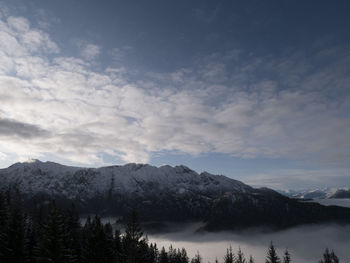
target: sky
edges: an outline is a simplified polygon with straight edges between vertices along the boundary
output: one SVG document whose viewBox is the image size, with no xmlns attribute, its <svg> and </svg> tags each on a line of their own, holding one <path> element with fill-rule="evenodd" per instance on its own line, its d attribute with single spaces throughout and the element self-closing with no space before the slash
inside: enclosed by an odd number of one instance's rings
<svg viewBox="0 0 350 263">
<path fill-rule="evenodd" d="M 0 167 L 6 167 L 16 162 L 33 158 L 70 165 L 93 167 L 133 162 L 157 165 L 185 165 L 199 172 L 206 171 L 231 177 L 255 186 L 266 186 L 276 188 L 350 187 L 350 16 L 350 1 L 224 1 L 169 1 L 66 0 L 0 1 Z"/>
</svg>

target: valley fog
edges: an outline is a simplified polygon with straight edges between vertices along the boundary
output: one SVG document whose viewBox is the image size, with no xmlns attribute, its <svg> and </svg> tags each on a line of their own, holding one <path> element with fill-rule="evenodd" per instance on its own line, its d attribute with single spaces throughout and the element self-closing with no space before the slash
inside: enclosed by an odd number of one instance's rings
<svg viewBox="0 0 350 263">
<path fill-rule="evenodd" d="M 226 232 L 218 232 L 214 233 L 202 232 L 196 232 L 203 224 L 199 222 L 198 223 L 180 224 L 168 223 L 160 225 L 153 224 L 153 227 L 144 231 L 150 242 L 157 244 L 159 250 L 164 246 L 167 251 L 171 244 L 175 248 L 185 248 L 190 259 L 199 251 L 204 263 L 210 262 L 214 263 L 216 258 L 222 263 L 227 248 L 231 245 L 235 254 L 240 246 L 247 259 L 252 255 L 256 263 L 265 262 L 266 253 L 271 240 L 273 242 L 281 259 L 286 248 L 292 255 L 292 262 L 303 263 L 318 263 L 326 247 L 335 251 L 336 255 L 340 258 L 340 262 L 346 263 L 350 261 L 349 244 L 350 246 L 350 225 L 327 224 L 319 225 L 307 225 L 276 232 L 271 232 L 260 229 L 254 229 L 243 231 L 238 233 Z M 350 199 L 315 199 L 311 202 L 317 202 L 324 205 L 336 205 L 346 207 L 350 207 Z M 115 223 L 118 218 L 114 217 L 102 217 L 102 223 L 111 223 L 113 227 L 123 230 L 123 226 Z M 81 217 L 81 224 L 85 223 L 87 217 Z"/>
<path fill-rule="evenodd" d="M 349 251 L 350 239 L 350 225 L 327 224 L 317 225 L 306 225 L 285 230 L 272 232 L 261 229 L 254 229 L 242 231 L 238 233 L 228 232 L 219 232 L 213 233 L 195 231 L 202 226 L 202 223 L 180 224 L 169 223 L 164 225 L 159 230 L 145 230 L 144 233 L 148 238 L 149 242 L 156 243 L 159 250 L 164 246 L 167 251 L 171 244 L 174 248 L 185 248 L 190 259 L 199 251 L 204 263 L 210 262 L 214 263 L 216 258 L 222 263 L 227 248 L 231 245 L 234 252 L 240 247 L 247 259 L 252 255 L 256 263 L 265 262 L 266 253 L 271 240 L 275 246 L 278 254 L 282 258 L 286 247 L 292 256 L 292 262 L 303 263 L 317 263 L 322 257 L 325 247 L 333 250 L 343 263 L 350 262 L 350 255 Z M 110 222 L 116 228 L 121 229 L 122 225 L 115 225 L 116 218 L 111 217 L 101 218 L 104 223 Z"/>
<path fill-rule="evenodd" d="M 350 246 L 350 225 L 327 224 L 319 225 L 307 225 L 276 232 L 271 232 L 260 229 L 248 230 L 237 233 L 227 232 L 218 232 L 214 233 L 202 232 L 196 232 L 203 224 L 199 222 L 198 223 L 180 224 L 168 223 L 160 225 L 153 225 L 153 228 L 144 231 L 150 242 L 157 244 L 159 250 L 164 246 L 167 251 L 171 244 L 174 248 L 185 248 L 190 259 L 199 251 L 204 263 L 210 262 L 214 263 L 216 258 L 222 263 L 227 248 L 231 245 L 235 254 L 240 246 L 247 259 L 252 254 L 256 263 L 265 262 L 266 254 L 270 241 L 273 241 L 279 256 L 282 257 L 286 247 L 292 256 L 292 262 L 305 263 L 318 263 L 326 247 L 335 251 L 336 255 L 340 258 L 340 262 L 346 263 L 350 261 L 349 244 Z M 336 205 L 346 207 L 350 207 L 350 199 L 315 199 L 311 202 L 317 202 L 324 205 Z M 115 223 L 118 218 L 114 217 L 102 217 L 102 223 L 111 223 L 113 227 L 123 230 L 123 226 Z M 81 224 L 85 223 L 87 217 L 81 217 Z"/>
<path fill-rule="evenodd" d="M 326 247 L 334 250 L 342 262 L 350 262 L 350 254 L 348 250 L 350 242 L 350 225 L 345 226 L 337 225 L 326 225 L 304 226 L 282 231 L 275 232 L 271 233 L 257 230 L 246 231 L 239 233 L 222 232 L 218 233 L 194 233 L 198 224 L 193 225 L 187 225 L 181 232 L 172 232 L 157 234 L 155 233 L 148 235 L 149 241 L 157 243 L 159 249 L 163 246 L 167 249 L 171 243 L 173 247 L 178 248 L 185 247 L 191 259 L 198 251 L 202 257 L 204 262 L 215 262 L 216 257 L 221 262 L 223 262 L 223 258 L 227 248 L 231 245 L 235 253 L 240 246 L 247 259 L 251 254 L 257 262 L 265 262 L 265 258 L 268 246 L 271 240 L 272 240 L 280 257 L 282 257 L 286 247 L 292 255 L 292 262 L 305 263 L 315 263 L 319 261 Z"/>
<path fill-rule="evenodd" d="M 340 199 L 315 199 L 311 201 L 313 202 L 317 202 L 321 204 L 326 206 L 335 205 L 339 206 L 348 207 L 350 208 L 350 198 L 344 198 Z"/>
</svg>

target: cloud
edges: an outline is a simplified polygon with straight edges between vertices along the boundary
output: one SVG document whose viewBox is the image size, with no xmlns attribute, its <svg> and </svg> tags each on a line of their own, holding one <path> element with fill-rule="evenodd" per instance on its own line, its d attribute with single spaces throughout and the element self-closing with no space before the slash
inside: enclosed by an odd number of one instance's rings
<svg viewBox="0 0 350 263">
<path fill-rule="evenodd" d="M 81 56 L 85 59 L 89 61 L 91 60 L 95 60 L 100 54 L 101 50 L 100 46 L 96 45 L 97 44 L 88 43 L 84 41 L 78 41 L 78 48 L 79 46 Z"/>
<path fill-rule="evenodd" d="M 350 109 L 349 95 L 344 91 L 350 83 L 343 67 L 349 64 L 349 58 L 341 55 L 333 59 L 331 68 L 325 66 L 315 70 L 312 64 L 296 54 L 277 59 L 253 57 L 236 50 L 222 54 L 217 53 L 198 60 L 192 66 L 168 73 L 136 72 L 124 67 L 110 68 L 100 72 L 93 71 L 90 62 L 100 54 L 100 46 L 81 41 L 81 57 L 67 57 L 59 53 L 59 47 L 52 41 L 47 33 L 33 28 L 26 19 L 19 17 L 0 18 L 0 112 L 6 123 L 4 130 L 22 128 L 17 134 L 22 139 L 9 138 L 0 141 L 0 152 L 15 152 L 21 156 L 35 156 L 47 154 L 76 162 L 103 164 L 102 154 L 117 156 L 126 162 L 148 162 L 153 155 L 168 151 L 196 155 L 216 152 L 242 158 L 255 158 L 259 157 L 303 159 L 312 162 L 348 167 L 350 155 L 350 119 L 348 113 Z M 335 84 L 334 91 L 342 95 L 331 100 L 328 95 L 330 88 L 322 83 L 323 79 Z"/>
<path fill-rule="evenodd" d="M 1 152 L 0 153 L 0 160 L 6 160 L 7 159 L 7 155 Z"/>
<path fill-rule="evenodd" d="M 28 56 L 36 53 L 40 53 L 44 52 L 49 53 L 59 53 L 59 49 L 57 45 L 51 39 L 48 34 L 41 30 L 35 29 L 30 28 L 30 24 L 29 21 L 22 17 L 14 17 L 10 16 L 6 19 L 0 21 L 0 48 L 2 52 L 14 58 L 21 56 Z"/>
<path fill-rule="evenodd" d="M 123 61 L 126 57 L 129 54 L 133 51 L 133 47 L 129 46 L 124 46 L 120 48 L 113 48 L 109 53 L 111 56 L 113 61 L 117 63 L 119 63 Z"/>
<path fill-rule="evenodd" d="M 29 21 L 26 19 L 22 17 L 9 17 L 7 20 L 8 26 L 16 31 L 25 33 L 25 32 L 29 31 Z"/>
<path fill-rule="evenodd" d="M 246 183 L 254 187 L 267 187 L 272 188 L 277 190 L 286 189 L 310 189 L 319 187 L 321 188 L 325 186 L 330 187 L 336 187 L 334 188 L 344 187 L 344 185 L 350 185 L 350 179 L 348 175 L 348 168 L 333 168 L 311 169 L 279 169 L 265 173 L 259 173 L 259 172 L 255 175 L 247 177 L 241 179 Z"/>
<path fill-rule="evenodd" d="M 44 137 L 48 135 L 48 132 L 35 125 L 33 125 L 16 121 L 7 119 L 1 119 L 0 117 L 0 137 L 14 137 L 15 139 L 18 137 L 25 138 L 29 138 L 40 137 L 40 138 Z"/>
</svg>

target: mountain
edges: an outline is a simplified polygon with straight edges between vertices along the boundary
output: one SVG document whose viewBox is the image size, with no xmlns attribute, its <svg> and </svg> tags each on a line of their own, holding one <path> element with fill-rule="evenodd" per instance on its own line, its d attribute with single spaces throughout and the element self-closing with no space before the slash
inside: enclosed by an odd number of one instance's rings
<svg viewBox="0 0 350 263">
<path fill-rule="evenodd" d="M 346 188 L 348 189 L 337 189 L 335 193 L 330 196 L 330 198 L 337 199 L 350 198 L 350 188 Z"/>
<path fill-rule="evenodd" d="M 339 222 L 350 222 L 350 209 L 333 206 L 327 207 L 314 203 L 301 202 L 295 199 L 286 197 L 268 188 L 255 189 L 239 181 L 220 175 L 214 175 L 206 172 L 199 174 L 185 166 L 162 166 L 158 168 L 153 166 L 142 164 L 129 164 L 122 166 L 113 166 L 97 168 L 83 168 L 66 166 L 51 162 L 42 162 L 38 160 L 24 163 L 17 163 L 5 169 L 0 169 L 0 186 L 4 188 L 11 186 L 17 186 L 22 193 L 27 207 L 36 207 L 53 198 L 59 205 L 68 206 L 73 202 L 81 213 L 98 213 L 104 215 L 123 216 L 132 209 L 136 209 L 144 221 L 150 222 L 155 221 L 159 222 L 170 221 L 180 222 L 189 221 L 203 221 L 205 230 L 217 230 L 236 229 L 244 227 L 266 226 L 277 228 L 289 227 L 300 224 L 334 221 Z"/>
<path fill-rule="evenodd" d="M 286 196 L 291 198 L 308 199 L 323 199 L 328 197 L 332 194 L 332 190 L 329 188 L 325 188 L 321 189 L 317 188 L 318 189 L 308 189 L 294 190 L 290 189 L 286 190 L 278 190 L 278 192 Z"/>
<path fill-rule="evenodd" d="M 350 198 L 350 188 L 318 188 L 314 189 L 309 189 L 293 190 L 287 189 L 289 190 L 278 190 L 278 192 L 286 196 L 291 198 L 310 199 L 317 199 L 338 198 Z"/>
<path fill-rule="evenodd" d="M 177 167 L 166 166 L 156 167 L 145 164 L 129 164 L 122 166 L 113 166 L 98 168 L 82 168 L 66 166 L 51 162 L 42 162 L 37 160 L 24 163 L 17 163 L 6 169 L 0 169 L 0 181 L 1 185 L 15 184 L 19 186 L 22 192 L 31 196 L 40 193 L 71 199 L 79 199 L 83 200 L 98 196 L 102 196 L 106 194 L 112 195 L 116 194 L 137 196 L 146 198 L 155 194 L 167 192 L 182 195 L 188 193 L 195 193 L 203 195 L 220 195 L 228 191 L 245 192 L 251 192 L 253 188 L 241 182 L 223 176 L 213 175 L 206 172 L 199 174 L 184 166 L 175 166 Z"/>
</svg>

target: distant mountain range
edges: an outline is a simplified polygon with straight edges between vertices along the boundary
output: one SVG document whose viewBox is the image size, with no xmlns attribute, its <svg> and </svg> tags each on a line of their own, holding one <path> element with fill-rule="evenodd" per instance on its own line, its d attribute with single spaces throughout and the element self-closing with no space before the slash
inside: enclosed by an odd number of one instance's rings
<svg viewBox="0 0 350 263">
<path fill-rule="evenodd" d="M 284 196 L 277 192 L 267 188 L 256 189 L 241 182 L 221 175 L 214 175 L 206 172 L 199 174 L 185 166 L 165 166 L 157 167 L 141 164 L 129 164 L 122 166 L 113 166 L 97 168 L 85 168 L 65 166 L 57 163 L 35 160 L 25 163 L 17 163 L 5 169 L 0 169 L 0 187 L 5 188 L 12 186 L 18 187 L 23 195 L 26 207 L 35 207 L 53 199 L 61 206 L 70 206 L 73 202 L 81 214 L 87 214 L 96 213 L 106 215 L 121 216 L 136 208 L 144 222 L 158 222 L 173 221 L 177 222 L 198 221 L 204 222 L 204 229 L 212 231 L 262 226 L 276 228 L 283 228 L 308 223 L 333 222 L 350 223 L 350 209 L 334 206 L 326 207 L 316 203 L 304 202 Z"/>
<path fill-rule="evenodd" d="M 313 189 L 291 190 L 278 190 L 278 192 L 286 196 L 291 198 L 310 199 L 333 199 L 350 198 L 350 188 L 318 188 L 317 189 Z"/>
</svg>

